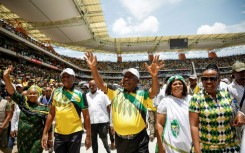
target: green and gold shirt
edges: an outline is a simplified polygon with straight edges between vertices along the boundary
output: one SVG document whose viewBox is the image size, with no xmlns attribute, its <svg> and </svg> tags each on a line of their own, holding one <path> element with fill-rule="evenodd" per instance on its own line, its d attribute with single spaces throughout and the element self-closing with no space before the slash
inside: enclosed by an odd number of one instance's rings
<svg viewBox="0 0 245 153">
<path fill-rule="evenodd" d="M 53 94 L 52 104 L 55 108 L 55 113 L 56 121 L 55 132 L 59 134 L 63 134 L 66 135 L 74 133 L 80 131 L 82 131 L 83 127 L 82 126 L 81 115 L 81 111 L 88 108 L 87 102 L 84 98 L 82 93 L 74 88 L 70 90 L 67 90 L 62 87 L 55 90 Z"/>
<path fill-rule="evenodd" d="M 209 95 L 204 91 L 199 92 L 199 93 L 194 95 L 190 101 L 189 111 L 194 112 L 199 114 L 199 135 L 203 149 L 206 150 L 218 150 L 220 149 L 230 147 L 235 149 L 238 144 L 237 139 L 235 131 L 235 127 L 231 125 L 233 108 L 232 105 L 233 99 L 227 91 L 223 90 L 218 90 L 216 94 L 217 101 L 216 99 L 216 101 Z"/>
<path fill-rule="evenodd" d="M 133 92 L 129 93 L 125 92 L 123 89 L 110 85 L 109 84 L 107 90 L 107 94 L 109 98 L 112 102 L 112 118 L 113 126 L 116 132 L 121 135 L 127 135 L 136 134 L 140 132 L 145 128 L 146 128 L 146 120 L 147 106 L 151 104 L 148 103 L 152 103 L 152 99 L 149 98 L 149 91 L 139 90 L 137 87 Z"/>
</svg>

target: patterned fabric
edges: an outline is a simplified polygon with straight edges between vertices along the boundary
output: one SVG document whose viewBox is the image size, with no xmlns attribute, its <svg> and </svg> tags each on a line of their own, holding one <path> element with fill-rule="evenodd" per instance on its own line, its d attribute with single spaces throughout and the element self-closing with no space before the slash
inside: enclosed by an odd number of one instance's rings
<svg viewBox="0 0 245 153">
<path fill-rule="evenodd" d="M 139 90 L 137 87 L 133 92 L 129 93 L 126 92 L 122 89 L 112 85 L 108 85 L 107 94 L 109 98 L 112 102 L 112 116 L 113 126 L 116 132 L 121 135 L 129 135 L 136 134 L 140 132 L 145 128 L 146 128 L 146 115 L 147 107 L 148 103 L 152 103 L 152 99 L 149 98 L 149 91 Z"/>
<path fill-rule="evenodd" d="M 21 110 L 19 118 L 18 131 L 17 144 L 18 152 L 21 153 L 42 153 L 43 149 L 42 150 L 41 143 L 42 133 L 45 125 L 46 117 L 49 111 L 47 106 L 36 104 L 38 103 L 33 103 L 26 101 L 28 99 L 22 95 L 17 92 L 16 92 L 11 96 L 12 100 L 16 102 Z"/>
<path fill-rule="evenodd" d="M 210 96 L 204 91 L 198 93 L 193 96 L 190 102 L 189 111 L 192 112 L 199 113 L 199 135 L 201 143 L 202 152 L 212 151 L 217 152 L 236 152 L 240 149 L 238 140 L 235 132 L 235 128 L 231 125 L 233 109 L 232 105 L 233 99 L 227 91 L 223 90 L 218 90 L 216 94 L 217 102 Z"/>
<path fill-rule="evenodd" d="M 182 80 L 180 81 L 185 82 L 184 78 L 182 76 L 178 75 L 173 75 L 175 76 L 172 76 L 168 79 L 167 84 L 168 84 L 175 80 Z"/>
<path fill-rule="evenodd" d="M 155 127 L 156 121 L 156 111 L 148 110 L 148 124 L 150 133 L 150 137 L 151 136 L 155 137 L 155 133 L 156 131 Z"/>
<path fill-rule="evenodd" d="M 83 98 L 83 94 L 79 91 L 73 88 L 71 90 L 67 90 L 62 87 L 55 90 L 53 94 L 52 105 L 53 106 L 55 106 L 55 110 L 56 114 L 55 113 L 56 121 L 55 132 L 59 134 L 63 134 L 66 135 L 74 133 L 80 131 L 82 131 L 83 127 L 82 128 L 81 114 L 81 110 L 83 109 L 87 109 L 88 107 L 87 100 L 86 102 Z"/>
</svg>

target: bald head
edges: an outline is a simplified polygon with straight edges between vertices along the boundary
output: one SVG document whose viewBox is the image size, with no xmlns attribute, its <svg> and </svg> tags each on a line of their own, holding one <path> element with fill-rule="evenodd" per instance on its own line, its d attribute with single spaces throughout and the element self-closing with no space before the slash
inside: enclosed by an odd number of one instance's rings
<svg viewBox="0 0 245 153">
<path fill-rule="evenodd" d="M 89 88 L 91 92 L 91 93 L 95 93 L 97 89 L 97 86 L 95 81 L 93 80 L 92 79 L 89 83 Z"/>
</svg>

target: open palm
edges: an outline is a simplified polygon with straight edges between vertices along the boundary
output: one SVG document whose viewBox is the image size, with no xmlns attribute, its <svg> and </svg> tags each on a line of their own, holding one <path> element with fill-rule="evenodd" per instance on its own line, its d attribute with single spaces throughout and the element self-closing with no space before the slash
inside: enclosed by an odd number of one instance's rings
<svg viewBox="0 0 245 153">
<path fill-rule="evenodd" d="M 95 55 L 92 55 L 94 54 L 90 51 L 91 52 L 86 52 L 85 55 L 84 59 L 85 59 L 90 69 L 93 69 L 91 68 L 96 67 L 97 63 L 97 59 Z"/>
<path fill-rule="evenodd" d="M 164 65 L 164 61 L 161 60 L 159 63 L 159 55 L 156 55 L 155 57 L 154 55 L 151 65 L 148 65 L 146 62 L 145 65 L 146 69 L 147 69 L 150 74 L 150 75 L 155 77 L 157 76 L 160 69 L 164 67 L 165 63 Z"/>
<path fill-rule="evenodd" d="M 4 71 L 3 76 L 9 76 L 11 72 L 12 72 L 14 68 L 13 69 L 13 65 L 9 65 L 7 69 Z"/>
</svg>

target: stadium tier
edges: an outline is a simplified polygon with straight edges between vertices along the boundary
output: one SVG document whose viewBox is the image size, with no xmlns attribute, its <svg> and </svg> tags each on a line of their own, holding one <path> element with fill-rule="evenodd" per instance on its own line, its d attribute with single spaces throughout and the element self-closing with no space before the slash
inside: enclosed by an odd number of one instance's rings
<svg viewBox="0 0 245 153">
<path fill-rule="evenodd" d="M 87 66 L 86 62 L 82 59 L 76 58 L 60 55 L 51 48 L 46 46 L 40 42 L 26 35 L 24 35 L 20 32 L 7 23 L 0 19 L 0 42 L 1 64 L 1 71 L 9 64 L 13 64 L 17 67 L 17 71 L 15 71 L 17 76 L 24 75 L 21 73 L 26 73 L 32 77 L 39 77 L 52 78 L 59 79 L 58 75 L 63 68 L 68 67 L 73 68 L 76 72 L 78 81 L 82 79 L 84 80 L 88 80 L 92 78 Z M 192 72 L 192 66 L 191 61 L 195 64 L 197 75 L 201 72 L 205 66 L 211 63 L 216 63 L 220 67 L 221 73 L 223 77 L 230 77 L 231 71 L 231 65 L 237 60 L 244 62 L 245 54 L 226 57 L 208 58 L 191 59 L 181 60 L 165 60 L 165 66 L 164 70 L 161 70 L 159 74 L 159 78 L 164 78 L 175 74 L 179 74 L 187 78 Z M 142 80 L 144 83 L 144 80 L 148 80 L 150 77 L 148 73 L 144 68 L 144 63 L 150 61 L 140 61 L 118 62 L 113 62 L 105 61 L 107 62 L 98 61 L 98 68 L 106 81 L 111 81 L 117 82 L 123 78 L 121 72 L 124 68 L 133 67 L 139 69 Z M 232 51 L 234 47 L 228 47 Z"/>
</svg>

